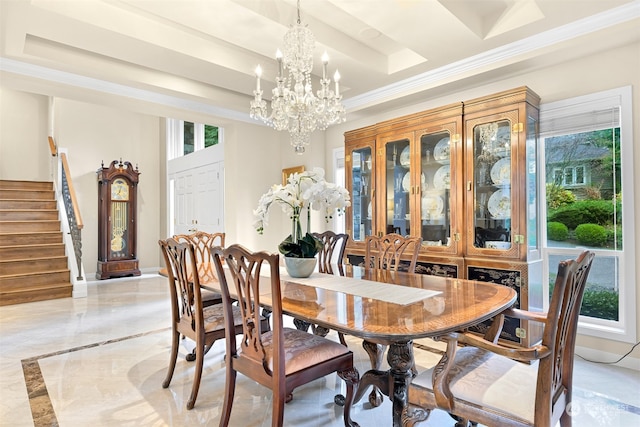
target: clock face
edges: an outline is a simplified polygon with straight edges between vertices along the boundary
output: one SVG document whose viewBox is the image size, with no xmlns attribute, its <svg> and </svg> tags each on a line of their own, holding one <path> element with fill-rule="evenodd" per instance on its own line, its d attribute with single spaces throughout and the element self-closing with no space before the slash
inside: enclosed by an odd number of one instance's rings
<svg viewBox="0 0 640 427">
<path fill-rule="evenodd" d="M 121 178 L 116 178 L 111 185 L 111 200 L 119 200 L 124 201 L 129 200 L 129 186 L 127 182 Z"/>
</svg>

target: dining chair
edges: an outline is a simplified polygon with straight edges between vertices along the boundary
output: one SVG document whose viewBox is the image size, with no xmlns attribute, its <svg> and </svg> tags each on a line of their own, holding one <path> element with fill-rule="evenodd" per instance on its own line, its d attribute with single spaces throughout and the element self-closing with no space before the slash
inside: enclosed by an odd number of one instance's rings
<svg viewBox="0 0 640 427">
<path fill-rule="evenodd" d="M 405 236 L 395 233 L 390 233 L 382 236 L 367 236 L 365 240 L 365 260 L 364 264 L 365 268 L 373 268 L 383 270 L 415 272 L 415 269 L 422 241 L 422 237 Z"/>
<path fill-rule="evenodd" d="M 371 235 L 366 237 L 365 242 L 365 256 L 364 263 L 365 269 L 375 269 L 381 271 L 403 271 L 411 273 L 415 273 L 417 260 L 422 243 L 422 237 L 405 236 L 395 233 L 389 233 L 382 236 Z M 374 370 L 380 370 L 387 345 L 372 342 L 367 340 L 363 340 L 362 345 L 370 359 L 371 367 Z M 372 391 L 369 395 L 368 399 L 371 405 L 376 407 L 382 404 L 383 395 L 379 389 L 374 386 Z M 358 393 L 362 394 L 363 390 Z"/>
<path fill-rule="evenodd" d="M 201 284 L 213 280 L 218 280 L 213 267 L 211 259 L 211 248 L 218 246 L 224 246 L 225 242 L 225 233 L 221 232 L 215 233 L 209 233 L 200 231 L 190 234 L 182 234 L 174 235 L 173 238 L 178 242 L 184 242 L 193 245 L 194 249 L 197 269 L 199 280 Z M 219 293 L 205 289 L 201 289 L 203 307 L 206 307 L 217 304 L 221 304 L 222 298 Z M 187 354 L 185 358 L 188 361 L 194 361 L 196 356 L 194 347 L 191 353 Z M 191 279 L 191 272 L 189 277 Z"/>
<path fill-rule="evenodd" d="M 225 318 L 226 338 L 226 377 L 224 403 L 219 425 L 223 427 L 229 424 L 234 397 L 237 371 L 272 390 L 272 427 L 283 426 L 284 405 L 290 398 L 294 388 L 335 372 L 346 382 L 346 402 L 343 410 L 344 426 L 357 426 L 350 417 L 355 385 L 360 377 L 354 365 L 352 352 L 337 342 L 292 328 L 284 328 L 279 263 L 279 255 L 265 252 L 251 252 L 237 243 L 224 249 L 219 247 L 213 249 L 214 262 L 222 291 Z M 266 332 L 257 321 L 261 302 L 260 298 L 266 289 L 271 290 L 272 330 Z M 243 335 L 239 344 L 233 332 L 232 291 L 242 313 Z M 261 287 L 261 281 L 267 281 L 269 288 Z"/>
<path fill-rule="evenodd" d="M 162 385 L 164 389 L 169 387 L 176 365 L 180 336 L 185 336 L 195 342 L 195 359 L 196 365 L 191 394 L 187 403 L 187 409 L 193 409 L 197 397 L 202 373 L 204 356 L 216 340 L 224 338 L 225 334 L 224 313 L 222 303 L 204 308 L 198 275 L 193 275 L 189 273 L 196 270 L 196 253 L 193 245 L 185 242 L 179 243 L 173 238 L 158 241 L 161 248 L 165 262 L 170 286 L 172 325 L 172 340 L 171 357 L 167 374 Z M 231 333 L 242 334 L 242 317 L 239 307 L 234 307 L 231 312 L 232 320 Z M 267 319 L 261 318 L 265 329 L 270 326 Z"/>
<path fill-rule="evenodd" d="M 344 275 L 344 256 L 349 235 L 345 233 L 336 233 L 332 231 L 326 231 L 321 233 L 317 232 L 311 234 L 322 242 L 322 248 L 318 253 L 318 271 L 321 273 L 334 274 L 335 267 L 340 275 Z M 310 325 L 312 332 L 316 335 L 325 337 L 330 330 L 321 326 L 310 323 L 300 319 L 294 319 L 294 324 L 298 330 L 308 331 Z M 343 345 L 347 346 L 344 336 L 341 332 L 337 332 L 340 341 Z"/>
<path fill-rule="evenodd" d="M 208 281 L 217 279 L 211 260 L 211 249 L 216 246 L 225 246 L 225 232 L 209 233 L 200 231 L 190 234 L 182 234 L 174 235 L 172 238 L 179 242 L 186 242 L 192 244 L 195 250 L 197 270 L 200 283 L 205 283 Z M 207 306 L 221 303 L 222 299 L 220 294 L 215 292 L 203 289 L 202 291 L 203 301 L 203 306 Z"/>
<path fill-rule="evenodd" d="M 494 319 L 499 326 L 492 328 L 493 335 L 482 337 L 466 332 L 450 333 L 440 338 L 447 343 L 446 352 L 441 361 L 433 368 L 419 374 L 412 382 L 408 396 L 412 421 L 406 425 L 411 426 L 427 417 L 430 410 L 437 408 L 445 410 L 460 421 L 455 426 L 467 426 L 469 421 L 486 425 L 552 427 L 559 421 L 562 427 L 571 426 L 572 382 L 576 332 L 581 305 L 588 275 L 595 255 L 590 251 L 583 251 L 576 260 L 568 260 L 560 262 L 547 314 L 510 308 Z M 519 319 L 531 320 L 542 323 L 544 328 L 541 343 L 528 348 L 517 348 L 504 346 L 498 341 L 505 315 Z"/>
</svg>

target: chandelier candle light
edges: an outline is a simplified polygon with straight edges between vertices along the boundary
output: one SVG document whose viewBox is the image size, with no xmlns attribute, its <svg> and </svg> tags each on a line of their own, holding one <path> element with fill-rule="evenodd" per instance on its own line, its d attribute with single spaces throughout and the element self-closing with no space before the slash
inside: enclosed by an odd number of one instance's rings
<svg viewBox="0 0 640 427">
<path fill-rule="evenodd" d="M 331 125 L 346 121 L 346 115 L 339 91 L 340 73 L 336 70 L 334 75 L 335 91 L 330 89 L 331 80 L 327 76 L 329 58 L 326 52 L 322 55 L 322 76 L 317 96 L 314 95 L 311 80 L 311 73 L 313 66 L 313 53 L 315 46 L 315 37 L 309 28 L 300 21 L 300 5 L 298 0 L 297 11 L 298 15 L 297 20 L 284 36 L 284 54 L 278 49 L 276 53 L 276 59 L 278 63 L 278 74 L 276 78 L 276 87 L 272 90 L 271 113 L 268 114 L 266 101 L 262 97 L 261 84 L 262 69 L 259 64 L 255 71 L 257 81 L 250 107 L 250 118 L 259 119 L 279 131 L 288 130 L 296 154 L 302 154 L 310 141 L 310 134 L 316 130 L 324 130 Z"/>
</svg>

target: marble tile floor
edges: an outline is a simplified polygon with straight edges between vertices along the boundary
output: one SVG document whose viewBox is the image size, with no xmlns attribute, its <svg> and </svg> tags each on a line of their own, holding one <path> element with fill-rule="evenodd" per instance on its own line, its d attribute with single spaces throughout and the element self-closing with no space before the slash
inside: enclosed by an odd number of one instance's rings
<svg viewBox="0 0 640 427">
<path fill-rule="evenodd" d="M 0 426 L 63 426 L 174 426 L 197 425 L 217 426 L 222 403 L 224 341 L 218 341 L 207 356 L 199 395 L 194 409 L 189 411 L 185 408 L 192 384 L 193 364 L 184 360 L 184 355 L 191 350 L 191 342 L 184 340 L 171 385 L 167 390 L 162 388 L 170 351 L 168 289 L 165 278 L 155 275 L 88 283 L 88 298 L 72 298 L 0 307 Z M 576 359 L 574 396 L 574 425 L 599 427 L 640 425 L 640 372 L 609 365 L 595 364 Z M 285 426 L 342 426 L 342 409 L 333 404 L 334 394 L 345 391 L 342 382 L 335 374 L 294 390 L 294 400 L 285 408 Z M 239 374 L 235 401 L 230 426 L 270 426 L 271 396 L 269 391 Z M 391 425 L 391 403 L 387 398 L 380 408 L 371 408 L 364 398 L 352 411 L 353 417 L 362 427 Z M 370 363 L 357 338 L 347 337 L 349 346 L 354 352 L 358 369 L 363 373 Z M 439 360 L 439 354 L 416 347 L 416 359 L 418 366 L 431 366 Z M 446 413 L 434 411 L 424 426 L 452 426 L 453 422 Z M 420 340 L 417 347 L 438 348 L 439 344 L 428 340 Z M 337 335 L 333 332 L 328 336 L 337 340 Z"/>
</svg>

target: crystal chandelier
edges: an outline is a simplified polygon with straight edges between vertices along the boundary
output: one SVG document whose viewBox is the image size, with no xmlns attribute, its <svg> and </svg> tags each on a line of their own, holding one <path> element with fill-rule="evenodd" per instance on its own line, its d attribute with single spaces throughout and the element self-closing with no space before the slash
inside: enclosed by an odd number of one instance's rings
<svg viewBox="0 0 640 427">
<path fill-rule="evenodd" d="M 322 58 L 322 76 L 317 96 L 314 95 L 311 80 L 311 72 L 313 64 L 313 53 L 315 45 L 315 37 L 308 27 L 302 24 L 300 16 L 300 1 L 298 0 L 297 9 L 297 21 L 287 32 L 284 37 L 284 56 L 278 48 L 276 55 L 278 66 L 278 74 L 276 80 L 276 87 L 272 90 L 271 114 L 268 114 L 266 101 L 262 99 L 263 92 L 260 87 L 262 70 L 259 64 L 256 70 L 257 85 L 250 106 L 250 118 L 260 119 L 278 131 L 289 130 L 292 144 L 297 154 L 302 154 L 310 141 L 310 134 L 317 129 L 324 130 L 331 125 L 345 121 L 345 111 L 339 92 L 339 83 L 340 75 L 337 69 L 334 75 L 335 92 L 329 88 L 331 80 L 327 78 L 328 56 L 325 52 Z"/>
</svg>

